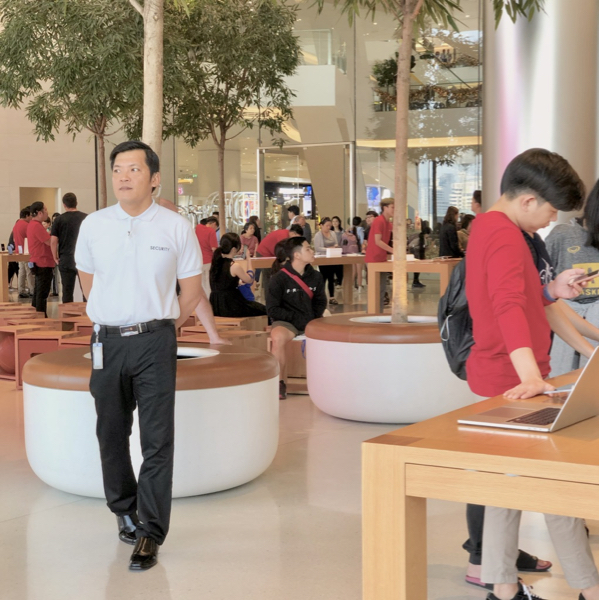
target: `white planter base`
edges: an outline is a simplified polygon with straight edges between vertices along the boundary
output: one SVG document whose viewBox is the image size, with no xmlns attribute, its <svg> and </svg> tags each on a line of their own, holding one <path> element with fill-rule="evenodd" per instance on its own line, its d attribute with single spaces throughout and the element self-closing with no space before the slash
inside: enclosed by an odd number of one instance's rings
<svg viewBox="0 0 599 600">
<path fill-rule="evenodd" d="M 278 377 L 269 380 L 238 386 L 199 390 L 178 391 L 176 395 L 175 424 L 175 451 L 173 493 L 174 498 L 211 493 L 239 486 L 257 477 L 267 469 L 274 458 L 278 444 L 279 422 Z M 96 416 L 93 398 L 89 392 L 49 389 L 24 384 L 24 410 L 26 451 L 29 462 L 36 475 L 50 486 L 74 494 L 100 498 L 104 497 L 98 441 L 95 434 Z M 137 420 L 131 438 L 131 451 L 134 470 L 138 473 L 142 461 Z"/>
<path fill-rule="evenodd" d="M 316 406 L 324 412 L 333 416 L 351 420 L 378 423 L 413 423 L 430 418 L 475 402 L 479 399 L 471 392 L 466 382 L 459 379 L 449 370 L 441 343 L 419 344 L 390 344 L 335 342 L 308 338 L 307 345 L 307 378 L 309 395 Z"/>
</svg>

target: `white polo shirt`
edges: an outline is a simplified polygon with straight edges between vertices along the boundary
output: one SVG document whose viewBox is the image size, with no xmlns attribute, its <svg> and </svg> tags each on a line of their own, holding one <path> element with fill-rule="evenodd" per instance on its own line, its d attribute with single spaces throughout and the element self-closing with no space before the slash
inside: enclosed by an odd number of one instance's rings
<svg viewBox="0 0 599 600">
<path fill-rule="evenodd" d="M 178 319 L 180 312 L 176 291 L 176 280 L 199 275 L 202 271 L 202 260 L 200 248 L 190 222 L 174 212 L 159 206 L 154 202 L 145 212 L 136 217 L 131 217 L 118 204 L 90 214 L 82 223 L 76 246 L 75 259 L 77 268 L 94 276 L 92 289 L 87 304 L 87 314 L 93 322 L 105 325 L 125 325 L 163 319 Z"/>
</svg>

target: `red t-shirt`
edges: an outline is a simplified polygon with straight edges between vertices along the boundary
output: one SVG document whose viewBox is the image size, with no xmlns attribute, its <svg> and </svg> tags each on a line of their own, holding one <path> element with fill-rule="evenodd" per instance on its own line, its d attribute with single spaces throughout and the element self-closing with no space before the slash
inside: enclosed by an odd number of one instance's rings
<svg viewBox="0 0 599 600">
<path fill-rule="evenodd" d="M 539 274 L 521 230 L 502 212 L 492 211 L 477 216 L 472 224 L 466 259 L 466 291 L 470 313 L 472 317 L 474 343 L 466 364 L 468 384 L 474 393 L 487 397 L 499 395 L 521 383 L 508 354 L 523 347 L 531 348 L 543 378 L 549 375 L 550 328 L 543 307 L 549 303 L 544 299 Z"/>
<path fill-rule="evenodd" d="M 275 257 L 275 247 L 277 243 L 288 238 L 290 232 L 286 229 L 279 229 L 268 234 L 261 242 L 258 246 L 257 252 L 260 256 L 267 257 Z"/>
<path fill-rule="evenodd" d="M 219 244 L 217 240 L 216 231 L 212 228 L 201 224 L 197 224 L 195 231 L 201 250 L 203 264 L 208 264 L 212 262 L 213 252 L 212 248 L 217 248 Z"/>
<path fill-rule="evenodd" d="M 375 240 L 375 234 L 381 234 L 381 239 L 384 243 L 389 244 L 392 228 L 392 223 L 386 220 L 383 215 L 380 215 L 373 220 L 369 233 L 368 242 L 365 257 L 365 263 L 380 262 L 386 262 L 388 255 L 387 251 L 376 245 Z"/>
<path fill-rule="evenodd" d="M 24 253 L 24 241 L 27 236 L 27 232 L 28 222 L 23 219 L 19 219 L 15 224 L 13 228 L 13 238 L 15 246 L 15 252 L 19 254 L 19 247 L 20 245 Z"/>
<path fill-rule="evenodd" d="M 31 220 L 28 225 L 27 230 L 27 235 L 30 259 L 37 267 L 54 267 L 56 264 L 53 258 L 50 246 L 43 242 L 50 239 L 50 235 L 39 221 L 35 220 Z"/>
</svg>

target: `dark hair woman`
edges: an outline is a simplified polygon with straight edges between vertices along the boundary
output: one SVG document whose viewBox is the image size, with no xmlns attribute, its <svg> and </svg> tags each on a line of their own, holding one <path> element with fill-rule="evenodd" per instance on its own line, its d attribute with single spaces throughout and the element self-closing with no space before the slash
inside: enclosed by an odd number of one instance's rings
<svg viewBox="0 0 599 600">
<path fill-rule="evenodd" d="M 339 247 L 336 236 L 332 229 L 332 222 L 330 218 L 326 217 L 321 220 L 320 225 L 321 229 L 316 234 L 314 238 L 314 245 L 316 254 L 324 254 L 327 248 Z M 320 265 L 319 269 L 328 287 L 329 295 L 329 304 L 337 306 L 338 302 L 335 298 L 335 287 L 334 280 L 336 269 L 336 265 Z"/>
<path fill-rule="evenodd" d="M 214 253 L 210 273 L 210 280 L 211 288 L 210 301 L 215 316 L 230 317 L 238 317 L 261 316 L 266 315 L 266 307 L 258 302 L 246 300 L 238 288 L 240 280 L 246 284 L 253 284 L 254 278 L 250 259 L 248 259 L 248 272 L 244 270 L 240 264 L 235 263 L 233 259 L 241 247 L 239 235 L 232 233 L 226 233 L 221 237 L 220 244 Z"/>
<path fill-rule="evenodd" d="M 441 256 L 455 258 L 464 258 L 464 252 L 460 249 L 457 232 L 457 223 L 459 211 L 456 207 L 450 206 L 447 210 L 439 235 L 439 255 Z"/>
</svg>

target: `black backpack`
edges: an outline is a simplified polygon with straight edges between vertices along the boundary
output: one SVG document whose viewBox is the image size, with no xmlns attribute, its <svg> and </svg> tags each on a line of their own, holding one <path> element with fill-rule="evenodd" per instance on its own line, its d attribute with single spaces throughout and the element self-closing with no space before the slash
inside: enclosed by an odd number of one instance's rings
<svg viewBox="0 0 599 600">
<path fill-rule="evenodd" d="M 469 311 L 466 293 L 466 260 L 461 260 L 452 272 L 448 286 L 438 305 L 438 321 L 442 343 L 451 371 L 461 379 L 466 380 L 466 362 L 473 344 L 472 321 Z"/>
</svg>

